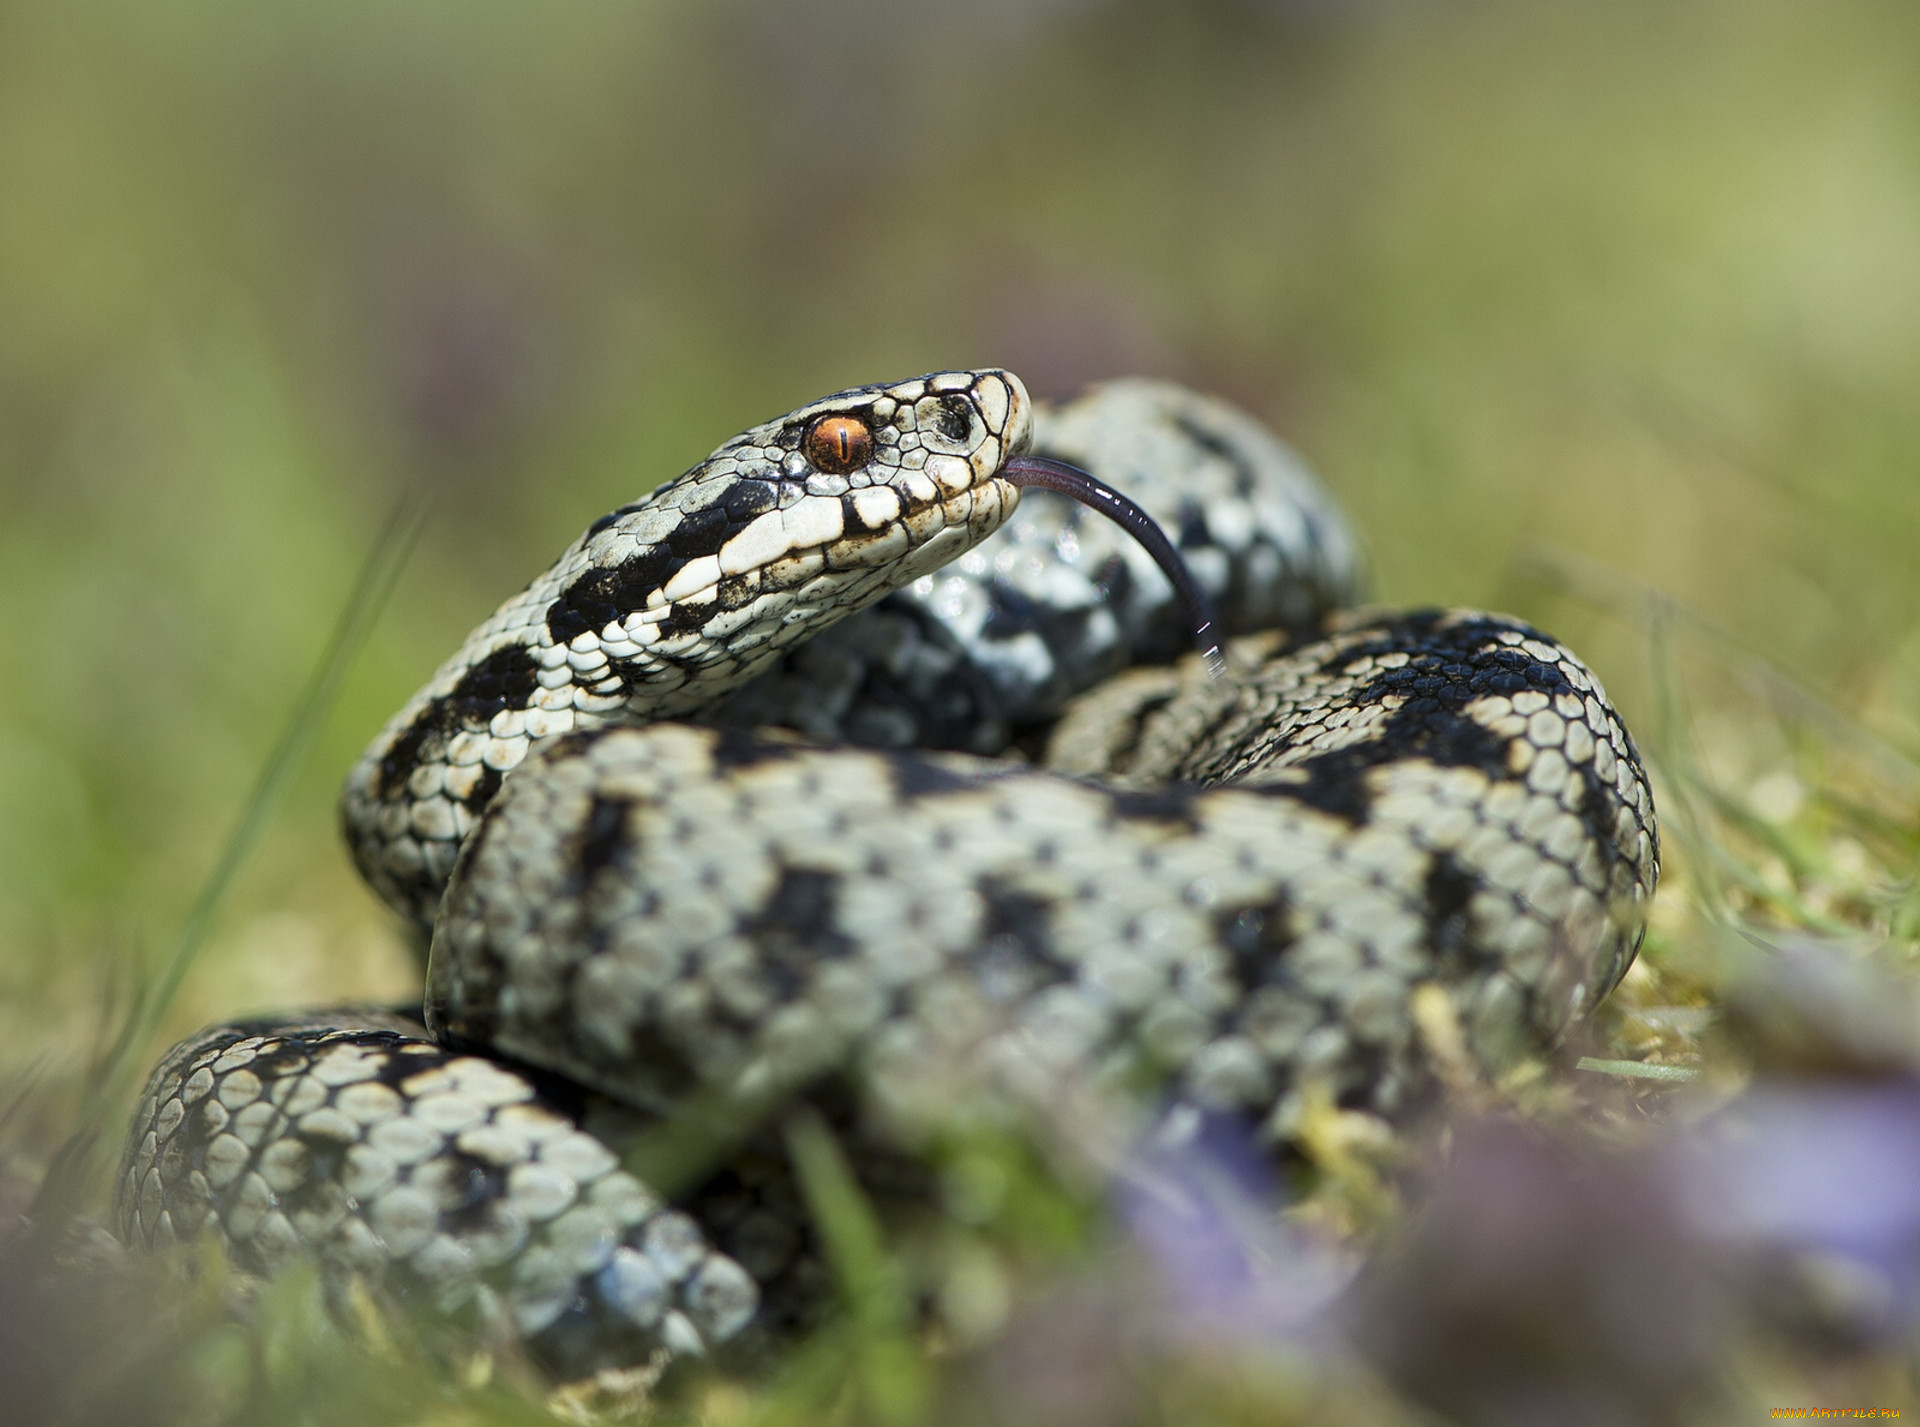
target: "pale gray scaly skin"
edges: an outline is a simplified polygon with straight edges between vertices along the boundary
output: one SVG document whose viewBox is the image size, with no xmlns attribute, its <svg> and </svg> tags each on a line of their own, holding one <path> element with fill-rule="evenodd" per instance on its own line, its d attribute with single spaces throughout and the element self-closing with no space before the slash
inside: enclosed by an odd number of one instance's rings
<svg viewBox="0 0 1920 1427">
<path fill-rule="evenodd" d="M 1046 755 L 1049 768 L 1127 788 L 1191 785 L 1245 789 L 1308 808 L 1342 824 L 1341 846 L 1273 911 L 1256 909 L 1222 936 L 1229 953 L 1273 959 L 1275 973 L 1250 1000 L 1297 1017 L 1293 988 L 1341 991 L 1316 1009 L 1327 1028 L 1404 1014 L 1405 983 L 1390 987 L 1371 971 L 1384 967 L 1402 982 L 1429 975 L 1451 992 L 1480 1061 L 1492 1069 L 1557 1040 L 1614 987 L 1632 961 L 1658 875 L 1658 834 L 1650 786 L 1632 740 L 1593 673 L 1564 646 L 1515 619 L 1473 611 L 1356 611 L 1326 639 L 1276 655 L 1269 639 L 1244 642 L 1231 680 L 1211 680 L 1191 667 L 1137 670 L 1108 682 L 1057 724 Z M 1335 868 L 1398 896 L 1389 925 L 1374 920 L 1386 902 L 1363 889 L 1340 889 Z M 1395 869 L 1389 878 L 1371 860 L 1384 851 Z"/>
<path fill-rule="evenodd" d="M 524 1074 L 496 1060 L 449 1052 L 403 1016 L 335 1011 L 324 1019 L 242 1023 L 209 1029 L 175 1049 L 156 1071 L 134 1121 L 117 1195 L 117 1232 L 127 1244 L 155 1249 L 211 1231 L 243 1273 L 266 1278 L 296 1257 L 317 1259 L 330 1301 L 345 1306 L 357 1279 L 380 1303 L 463 1318 L 499 1342 L 519 1342 L 561 1375 L 705 1350 L 739 1332 L 759 1305 L 755 1283 L 735 1262 L 710 1248 L 699 1226 L 622 1169 L 610 1149 Z"/>
<path fill-rule="evenodd" d="M 1168 671 L 1068 716 L 1057 761 L 1079 777 L 952 754 L 816 748 L 777 737 L 672 725 L 559 740 L 535 756 L 538 775 L 513 781 L 461 860 L 433 944 L 426 1015 L 436 1034 L 494 1046 L 636 1104 L 665 1111 L 699 1089 L 764 1102 L 847 1066 L 891 1108 L 951 1104 L 951 1087 L 1016 1086 L 1044 1103 L 1072 1076 L 1168 1085 L 1201 1107 L 1256 1116 L 1276 1138 L 1289 1133 L 1302 1080 L 1322 1078 L 1345 1104 L 1401 1115 L 1435 1084 L 1409 1013 L 1413 989 L 1429 982 L 1448 991 L 1489 1071 L 1551 1041 L 1612 986 L 1630 957 L 1656 870 L 1651 800 L 1631 744 L 1591 674 L 1566 651 L 1511 619 L 1438 612 L 1383 616 L 1277 659 L 1264 638 L 1237 645 L 1231 679 Z"/>
<path fill-rule="evenodd" d="M 1019 490 L 998 476 L 1002 463 L 1028 445 L 1032 413 L 1025 389 L 1009 372 L 951 372 L 836 394 L 740 434 L 688 472 L 591 526 L 551 568 L 498 608 L 389 723 L 348 776 L 341 802 L 343 828 L 361 873 L 386 902 L 425 929 L 430 926 L 459 847 L 508 773 L 539 739 L 580 729 L 669 718 L 710 704 L 764 670 L 786 648 L 962 554 L 997 529 L 1018 503 Z M 873 459 L 849 474 L 832 474 L 811 466 L 800 448 L 812 424 L 835 414 L 859 416 L 873 432 Z"/>
<path fill-rule="evenodd" d="M 1191 642 L 1188 616 L 1165 577 L 1138 543 L 1088 507 L 1053 492 L 1033 490 L 994 539 L 788 653 L 758 678 L 695 720 L 723 727 L 787 726 L 823 742 L 1001 754 L 1026 730 L 1055 718 L 1068 700 L 1126 665 L 1169 661 Z M 1077 464 L 1134 497 L 1168 535 L 1218 609 L 1223 633 L 1238 634 L 1276 628 L 1303 631 L 1361 594 L 1365 569 L 1357 543 L 1333 501 L 1293 453 L 1261 424 L 1231 406 L 1173 383 L 1134 377 L 1105 383 L 1060 406 L 1035 405 L 1032 452 Z"/>
<path fill-rule="evenodd" d="M 763 702 L 767 720 L 886 746 L 912 736 L 993 748 L 1119 660 L 1146 657 L 1168 636 L 1166 592 L 1105 529 L 1035 500 L 1009 532 L 1009 552 L 966 554 L 1014 505 L 997 465 L 1026 442 L 1028 409 L 1016 378 L 982 371 L 842 395 L 755 429 L 653 496 L 602 521 L 475 635 L 383 733 L 349 779 L 342 810 L 357 859 L 380 894 L 416 922 L 427 919 L 465 838 L 434 940 L 428 1011 L 441 1050 L 408 1033 L 381 1050 L 402 1126 L 431 1099 L 406 1091 L 408 1057 L 510 1055 L 550 1077 L 502 1068 L 561 1133 L 593 1139 L 571 1098 L 594 1086 L 651 1117 L 732 1099 L 760 1112 L 831 1089 L 866 1102 L 837 1116 L 864 1174 L 964 1107 L 1017 1114 L 1089 1084 L 1148 1115 L 1181 1104 L 1247 1115 L 1284 1140 L 1306 1084 L 1325 1083 L 1343 1104 L 1403 1116 L 1432 1096 L 1436 1073 L 1410 1011 L 1417 987 L 1444 990 L 1489 1070 L 1550 1044 L 1612 985 L 1630 959 L 1658 867 L 1651 804 L 1633 747 L 1591 674 L 1560 646 L 1512 620 L 1469 613 L 1358 616 L 1324 639 L 1311 626 L 1359 584 L 1357 548 L 1330 503 L 1261 427 L 1218 403 L 1154 383 L 1115 383 L 1041 420 L 1054 455 L 1078 456 L 1175 528 L 1201 581 L 1225 596 L 1229 628 L 1279 622 L 1290 631 L 1238 642 L 1224 682 L 1192 662 L 1111 679 L 1067 711 L 1041 768 L 956 754 L 812 747 L 789 736 L 648 720 Z M 184 1112 L 183 1060 L 246 1035 L 274 1036 L 308 1056 L 321 1033 L 308 1023 L 213 1031 L 162 1066 L 129 1146 L 121 1222 L 143 1242 L 211 1224 L 255 1270 L 300 1251 L 410 1298 L 437 1301 L 417 1257 L 436 1267 L 499 1253 L 495 1212 L 514 1219 L 510 1181 L 474 1180 L 467 1150 L 445 1135 L 415 1163 L 412 1210 L 433 1235 L 339 1256 L 331 1234 L 381 1202 L 345 1191 L 345 1160 L 289 1117 L 249 1125 L 247 1170 L 210 1198 L 206 1158 L 226 1130 Z M 737 1292 L 681 1303 L 650 1328 L 604 1282 L 603 1235 L 564 1284 L 538 1252 L 527 1295 L 512 1257 L 443 1292 L 481 1305 L 563 1373 L 691 1350 L 682 1321 L 709 1347 L 754 1311 Z M 752 1285 L 709 1241 L 740 1249 L 768 1289 L 756 1323 L 805 1319 L 807 1256 L 794 1186 L 777 1166 L 690 1191 L 715 1283 Z M 868 470 L 824 481 L 793 468 L 809 422 L 889 400 L 915 416 L 875 449 L 881 487 L 934 489 L 913 530 L 846 533 L 847 495 L 879 488 Z M 768 491 L 782 520 L 757 583 L 693 588 L 749 530 Z M 784 647 L 882 595 L 895 581 L 910 588 L 845 625 L 839 687 Z M 293 1198 L 310 1192 L 346 1214 L 298 1219 Z M 727 702 L 726 693 L 762 667 L 775 677 Z M 843 512 L 837 538 L 824 539 L 824 501 Z M 1022 629 L 1010 611 L 1058 601 Z M 956 716 L 955 687 L 987 692 Z"/>
</svg>

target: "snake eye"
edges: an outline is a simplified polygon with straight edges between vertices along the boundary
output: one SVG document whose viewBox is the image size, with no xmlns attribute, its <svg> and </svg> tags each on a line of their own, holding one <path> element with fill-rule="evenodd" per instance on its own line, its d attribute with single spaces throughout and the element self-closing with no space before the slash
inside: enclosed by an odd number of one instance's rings
<svg viewBox="0 0 1920 1427">
<path fill-rule="evenodd" d="M 872 454 L 874 441 L 870 427 L 862 419 L 847 415 L 831 415 L 818 419 L 808 430 L 802 442 L 802 452 L 816 469 L 827 474 L 847 474 L 866 464 Z"/>
</svg>

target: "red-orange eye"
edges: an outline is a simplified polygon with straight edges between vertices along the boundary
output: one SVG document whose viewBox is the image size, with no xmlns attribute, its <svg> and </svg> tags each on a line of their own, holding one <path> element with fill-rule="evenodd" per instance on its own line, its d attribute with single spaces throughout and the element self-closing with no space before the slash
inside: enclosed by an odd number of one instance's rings
<svg viewBox="0 0 1920 1427">
<path fill-rule="evenodd" d="M 802 444 L 803 454 L 816 469 L 827 474 L 846 474 L 864 466 L 871 457 L 874 443 L 871 428 L 856 416 L 832 415 L 817 420 L 808 430 Z"/>
</svg>

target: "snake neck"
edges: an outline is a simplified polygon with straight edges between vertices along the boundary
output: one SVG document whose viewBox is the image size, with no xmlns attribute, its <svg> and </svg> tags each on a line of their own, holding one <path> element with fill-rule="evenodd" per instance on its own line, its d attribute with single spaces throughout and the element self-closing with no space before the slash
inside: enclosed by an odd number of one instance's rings
<svg viewBox="0 0 1920 1427">
<path fill-rule="evenodd" d="M 372 742 L 348 776 L 340 802 L 343 830 L 359 872 L 386 903 L 422 929 L 430 929 L 461 846 L 504 780 L 540 739 L 611 724 L 646 724 L 703 709 L 752 679 L 788 648 L 963 554 L 998 529 L 1018 503 L 1019 491 L 1000 471 L 1031 439 L 1031 404 L 1017 376 L 985 368 L 842 392 L 740 434 L 679 478 L 598 520 L 553 565 L 482 624 Z"/>
</svg>

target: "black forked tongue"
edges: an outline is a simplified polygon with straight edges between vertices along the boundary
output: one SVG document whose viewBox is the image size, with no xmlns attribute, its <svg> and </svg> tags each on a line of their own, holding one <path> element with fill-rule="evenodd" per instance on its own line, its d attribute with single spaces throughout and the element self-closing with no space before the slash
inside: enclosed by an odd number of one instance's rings
<svg viewBox="0 0 1920 1427">
<path fill-rule="evenodd" d="M 1223 677 L 1226 667 L 1220 646 L 1219 621 L 1213 602 L 1197 582 L 1183 558 L 1158 524 L 1133 500 L 1083 470 L 1060 461 L 1038 456 L 1017 456 L 1005 462 L 998 474 L 1015 486 L 1045 488 L 1068 495 L 1119 524 L 1149 553 L 1169 580 L 1187 610 L 1193 627 L 1195 643 L 1212 676 Z"/>
</svg>

